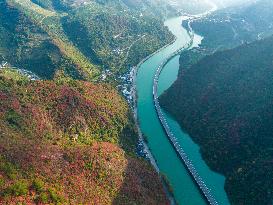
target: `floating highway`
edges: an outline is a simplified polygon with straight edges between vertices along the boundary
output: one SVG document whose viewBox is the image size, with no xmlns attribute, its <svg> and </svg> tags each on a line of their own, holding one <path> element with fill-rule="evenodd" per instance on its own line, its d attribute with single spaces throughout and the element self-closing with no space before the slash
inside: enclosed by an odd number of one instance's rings
<svg viewBox="0 0 273 205">
<path fill-rule="evenodd" d="M 193 33 L 190 33 L 191 41 L 190 39 L 189 43 L 184 46 L 180 49 L 175 52 L 171 55 L 164 61 L 160 64 L 158 68 L 154 77 L 153 90 L 153 95 L 154 103 L 158 117 L 163 128 L 168 137 L 169 140 L 173 146 L 177 154 L 183 162 L 188 171 L 196 183 L 201 192 L 204 196 L 207 202 L 211 205 L 218 205 L 218 203 L 215 199 L 210 190 L 200 176 L 189 158 L 180 145 L 177 139 L 173 134 L 164 116 L 158 100 L 158 83 L 159 77 L 165 65 L 174 57 L 183 51 L 183 50 L 188 49 L 192 46 L 193 42 Z"/>
</svg>

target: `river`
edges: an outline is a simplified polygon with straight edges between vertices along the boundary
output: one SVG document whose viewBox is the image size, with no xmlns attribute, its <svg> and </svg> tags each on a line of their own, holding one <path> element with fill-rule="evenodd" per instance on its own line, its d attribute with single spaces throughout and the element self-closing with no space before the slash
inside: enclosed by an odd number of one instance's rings
<svg viewBox="0 0 273 205">
<path fill-rule="evenodd" d="M 176 37 L 176 41 L 172 44 L 163 49 L 151 57 L 139 66 L 137 77 L 137 82 L 136 86 L 137 92 L 137 102 L 138 118 L 142 132 L 147 138 L 149 148 L 156 161 L 161 173 L 165 174 L 172 187 L 174 196 L 178 204 L 183 205 L 203 205 L 207 204 L 203 196 L 196 185 L 173 148 L 160 124 L 153 101 L 153 94 L 152 92 L 154 76 L 159 65 L 174 52 L 190 41 L 190 38 L 187 32 L 181 25 L 183 20 L 189 18 L 183 16 L 170 19 L 165 22 L 165 24 Z M 199 151 L 199 147 L 191 139 L 187 134 L 183 132 L 177 122 L 170 116 L 166 112 L 164 114 L 173 133 L 178 139 L 180 145 L 184 150 L 194 165 L 196 169 L 219 204 L 220 205 L 227 205 L 229 204 L 226 193 L 224 189 L 224 184 L 225 178 L 209 169 L 209 168 L 203 160 Z M 159 78 L 158 93 L 160 94 L 166 90 L 176 80 L 179 68 L 179 55 L 177 55 L 165 66 Z M 195 34 L 194 37 L 193 46 L 197 46 L 201 43 L 202 37 Z"/>
</svg>

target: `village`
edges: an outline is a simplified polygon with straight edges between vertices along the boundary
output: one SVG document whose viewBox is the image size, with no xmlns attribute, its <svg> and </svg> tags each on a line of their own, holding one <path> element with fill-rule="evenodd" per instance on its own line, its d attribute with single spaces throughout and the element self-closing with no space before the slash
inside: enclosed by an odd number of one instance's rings
<svg viewBox="0 0 273 205">
<path fill-rule="evenodd" d="M 117 86 L 117 88 L 122 94 L 126 99 L 129 105 L 133 108 L 133 97 L 135 90 L 134 91 L 133 81 L 134 83 L 136 69 L 132 68 L 134 69 L 131 69 L 126 73 L 125 74 L 118 77 L 118 78 L 120 81 L 121 82 L 120 85 Z"/>
<path fill-rule="evenodd" d="M 32 81 L 37 80 L 38 80 L 41 78 L 32 72 L 28 70 L 18 68 L 13 66 L 6 61 L 2 61 L 0 65 L 0 69 L 11 68 L 16 70 L 21 74 L 25 76 Z"/>
</svg>

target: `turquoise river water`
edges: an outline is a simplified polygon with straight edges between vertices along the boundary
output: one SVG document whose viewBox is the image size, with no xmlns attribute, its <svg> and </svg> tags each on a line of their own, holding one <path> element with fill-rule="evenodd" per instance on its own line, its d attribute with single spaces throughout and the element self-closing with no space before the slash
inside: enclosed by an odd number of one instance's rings
<svg viewBox="0 0 273 205">
<path fill-rule="evenodd" d="M 153 85 L 153 80 L 156 70 L 160 63 L 177 50 L 191 40 L 187 32 L 181 25 L 183 20 L 184 20 L 188 17 L 176 17 L 166 21 L 165 24 L 169 29 L 177 38 L 175 42 L 154 55 L 142 64 L 140 66 L 137 75 L 137 96 L 138 118 L 142 133 L 147 136 L 148 146 L 157 162 L 160 172 L 166 175 L 173 189 L 174 197 L 179 205 L 205 205 L 206 202 L 195 183 L 184 166 L 183 162 L 179 158 L 174 150 L 161 126 L 160 122 L 157 116 L 153 101 L 152 89 Z M 189 136 L 183 132 L 177 122 L 170 116 L 166 112 L 164 114 L 173 133 L 178 139 L 180 144 L 199 173 L 219 204 L 220 205 L 229 205 L 229 204 L 224 187 L 224 182 L 225 178 L 209 169 L 209 168 L 203 160 L 199 151 L 199 146 L 193 142 Z M 171 60 L 165 67 L 159 79 L 159 95 L 163 92 L 176 80 L 179 68 L 179 55 Z M 201 36 L 195 35 L 193 46 L 198 46 L 202 40 Z"/>
</svg>

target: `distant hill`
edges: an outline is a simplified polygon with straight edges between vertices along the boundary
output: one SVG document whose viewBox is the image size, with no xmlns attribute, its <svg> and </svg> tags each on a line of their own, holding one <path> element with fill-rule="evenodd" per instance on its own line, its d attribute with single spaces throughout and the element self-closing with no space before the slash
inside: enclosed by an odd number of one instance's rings
<svg viewBox="0 0 273 205">
<path fill-rule="evenodd" d="M 157 16 L 162 16 L 164 19 L 164 17 L 173 16 L 177 14 L 178 13 L 178 9 L 174 7 L 171 6 L 173 5 L 170 5 L 169 1 L 163 0 L 123 0 L 124 4 L 125 4 L 129 7 L 138 10 L 140 9 L 142 12 L 147 13 L 147 12 L 151 14 L 151 13 Z"/>
<path fill-rule="evenodd" d="M 218 5 L 219 8 L 224 8 L 234 6 L 240 5 L 253 2 L 257 1 L 255 0 L 210 0 L 213 2 Z"/>
<path fill-rule="evenodd" d="M 164 12 L 159 8 L 153 12 L 150 6 L 145 4 L 140 8 L 127 1 L 98 0 L 94 1 L 72 0 L 48 0 L 44 1 L 38 0 L 6 0 L 0 2 L 0 49 L 0 59 L 8 62 L 13 66 L 32 71 L 41 77 L 47 79 L 53 78 L 55 74 L 61 71 L 65 71 L 69 76 L 79 79 L 97 80 L 102 70 L 109 70 L 115 74 L 127 71 L 129 67 L 135 65 L 143 58 L 173 40 L 173 36 L 163 25 L 162 17 Z"/>
<path fill-rule="evenodd" d="M 273 83 L 272 79 L 273 73 L 273 37 L 243 45 L 234 49 L 215 53 L 215 54 L 205 57 L 187 69 L 182 66 L 177 81 L 160 98 L 160 103 L 164 109 L 174 116 L 178 121 L 183 129 L 190 134 L 194 141 L 200 145 L 203 158 L 212 169 L 221 173 L 226 176 L 225 188 L 228 194 L 231 204 L 238 205 L 246 204 L 249 205 L 267 205 L 272 204 L 273 194 L 273 163 L 272 159 L 273 153 Z"/>
<path fill-rule="evenodd" d="M 234 48 L 245 43 L 248 43 L 268 37 L 273 35 L 273 17 L 272 13 L 273 5 L 273 1 L 269 0 L 258 0 L 260 1 L 246 3 L 229 8 L 220 9 L 203 18 L 192 20 L 191 25 L 195 33 L 200 34 L 203 38 L 201 44 L 197 47 L 187 51 L 184 51 L 181 55 L 181 63 L 184 68 L 188 68 L 206 55 L 210 55 L 217 51 L 222 51 L 228 49 Z M 188 30 L 188 22 L 183 20 L 183 26 Z"/>
<path fill-rule="evenodd" d="M 211 9 L 211 5 L 207 2 L 203 0 L 190 0 L 192 1 L 184 0 L 167 0 L 168 3 L 174 8 L 175 8 L 181 12 L 191 14 L 199 14 L 204 12 L 210 9 Z"/>
<path fill-rule="evenodd" d="M 222 49 L 228 47 L 230 48 L 235 47 L 245 42 L 249 42 L 271 36 L 273 33 L 273 17 L 272 13 L 273 5 L 273 1 L 269 0 L 261 0 L 243 5 L 220 10 L 213 13 L 205 18 L 200 19 L 192 22 L 192 27 L 195 32 L 203 36 L 202 46 L 208 49 Z"/>
<path fill-rule="evenodd" d="M 130 111 L 125 101 L 112 87 L 102 84 L 95 85 L 87 82 L 70 80 L 70 78 L 60 78 L 55 81 L 30 81 L 11 69 L 1 69 L 0 74 L 0 204 L 115 204 L 168 204 L 161 183 L 157 174 L 147 162 L 134 156 L 137 136 Z"/>
</svg>

